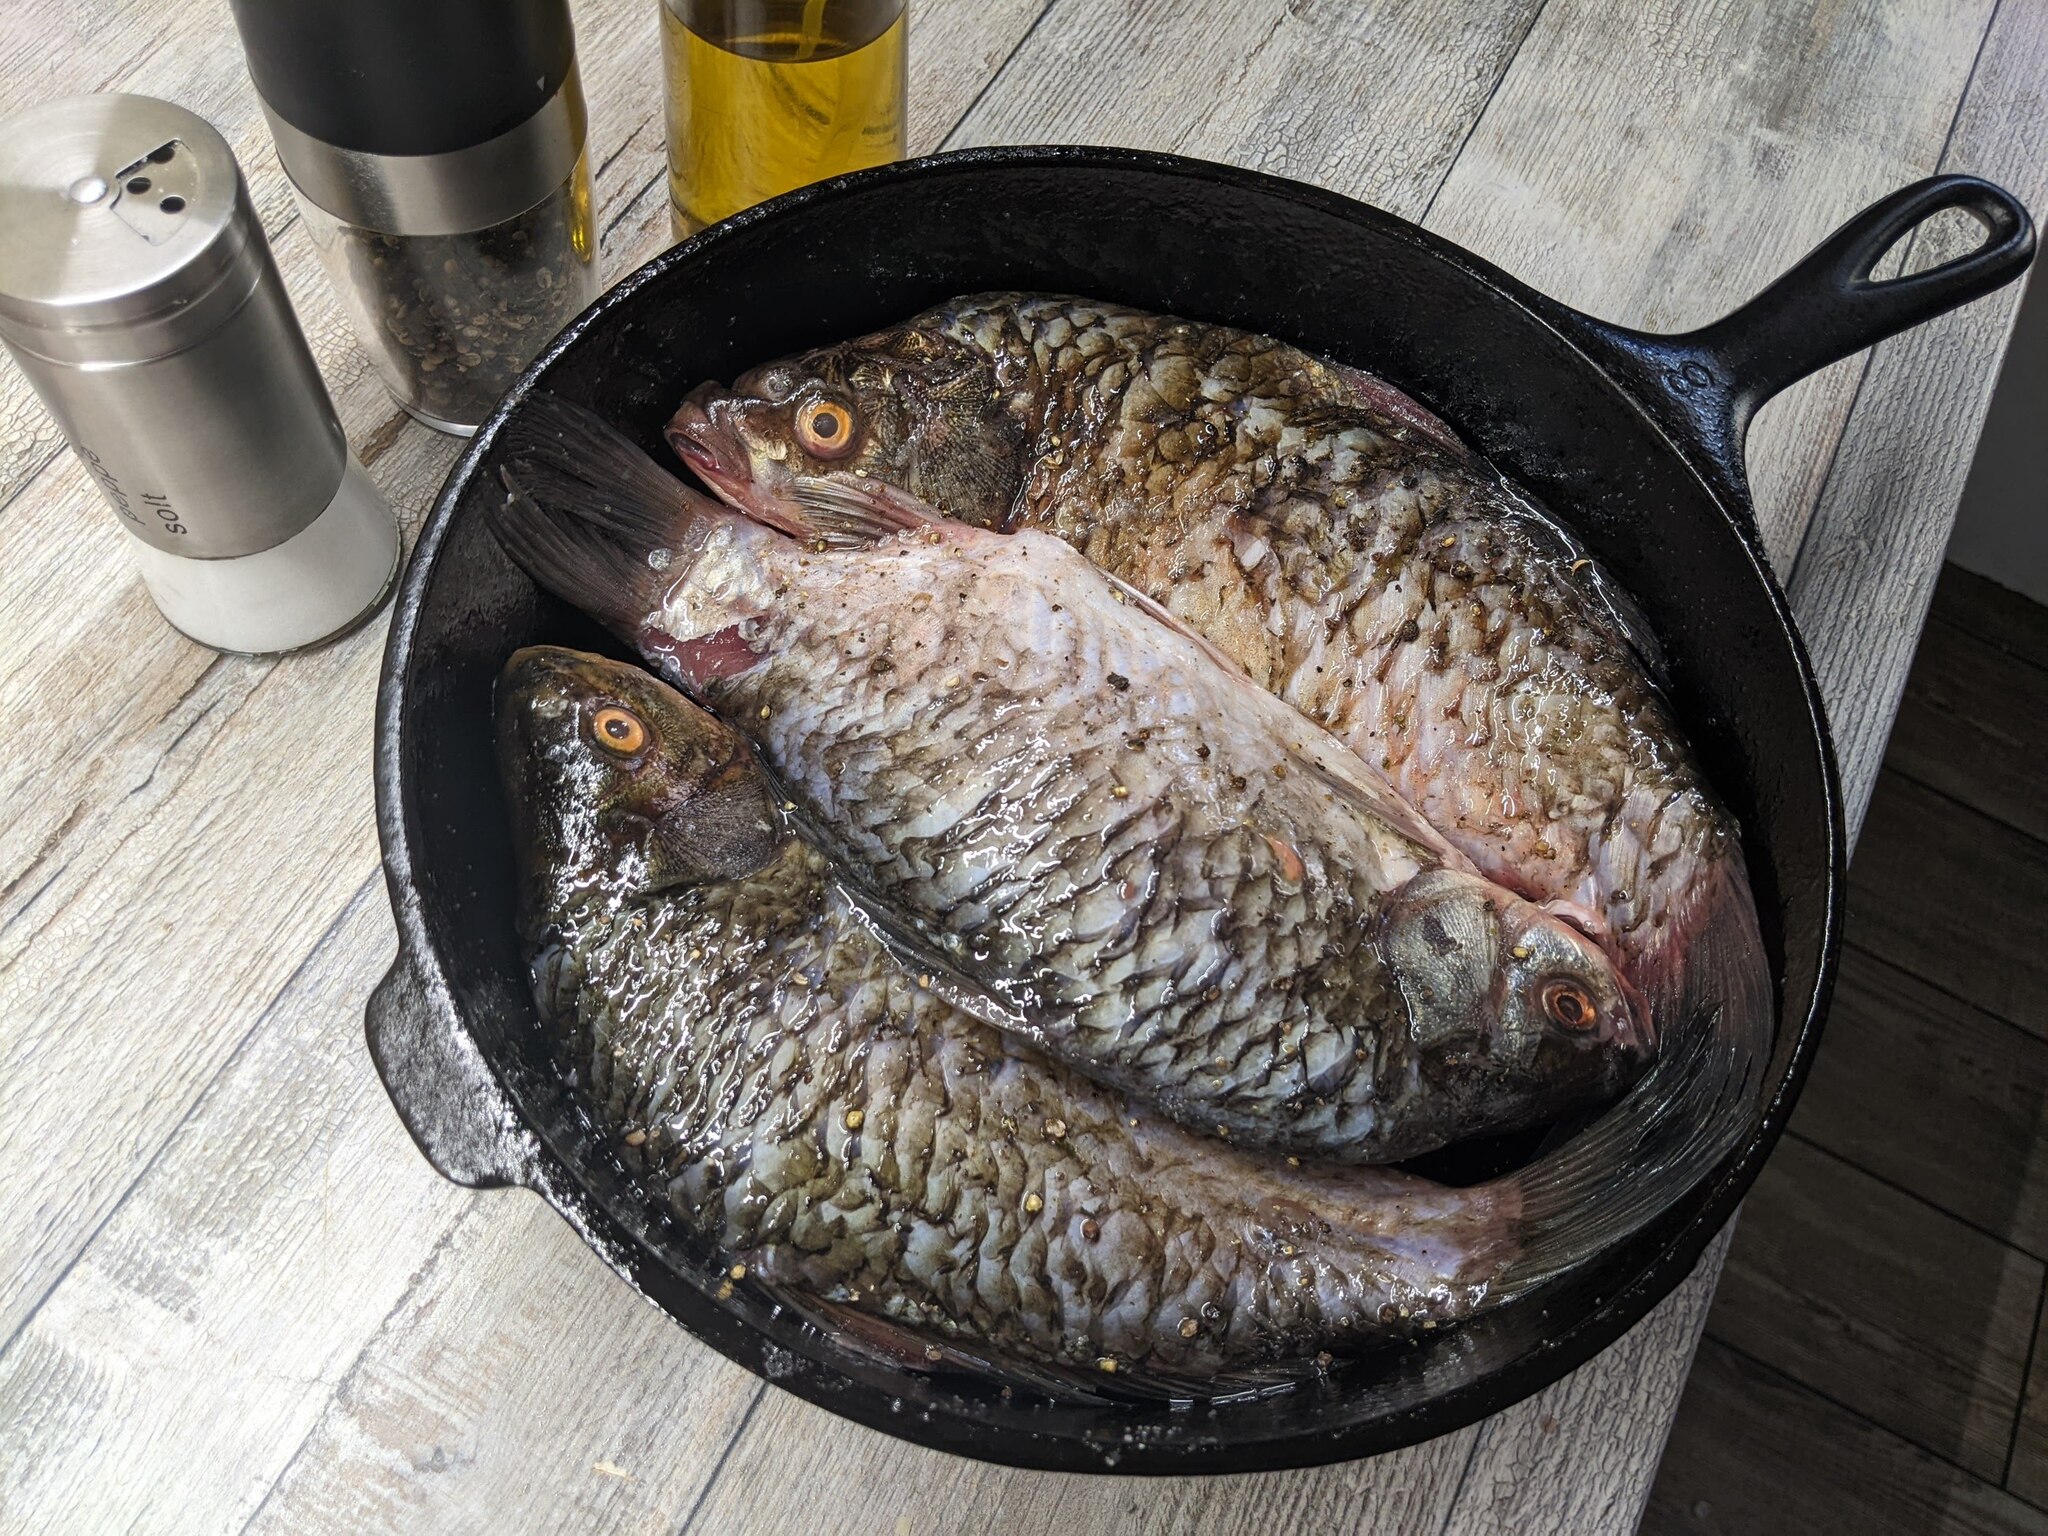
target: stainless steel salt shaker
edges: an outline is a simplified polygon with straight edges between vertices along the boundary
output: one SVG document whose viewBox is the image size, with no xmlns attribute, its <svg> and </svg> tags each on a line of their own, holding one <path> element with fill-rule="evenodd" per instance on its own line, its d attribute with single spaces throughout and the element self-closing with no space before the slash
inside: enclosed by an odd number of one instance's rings
<svg viewBox="0 0 2048 1536">
<path fill-rule="evenodd" d="M 108 94 L 56 99 L 0 119 L 0 336 L 130 535 L 141 574 L 164 617 L 191 638 L 222 651 L 264 653 L 292 650 L 332 636 L 375 611 L 394 583 L 400 543 L 389 505 L 353 457 L 291 307 L 230 147 L 207 122 L 183 108 L 143 96 Z"/>
</svg>

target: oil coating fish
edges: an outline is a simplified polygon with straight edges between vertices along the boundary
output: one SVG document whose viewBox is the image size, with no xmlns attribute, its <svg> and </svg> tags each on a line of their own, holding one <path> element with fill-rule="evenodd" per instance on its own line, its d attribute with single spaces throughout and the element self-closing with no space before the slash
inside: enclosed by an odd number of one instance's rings
<svg viewBox="0 0 2048 1536">
<path fill-rule="evenodd" d="M 516 833 L 523 932 L 540 1009 L 613 1147 L 653 1194 L 739 1266 L 741 1279 L 919 1330 L 911 1361 L 997 1356 L 1082 1370 L 1195 1379 L 1282 1362 L 1457 1320 L 1498 1298 L 1512 1272 L 1522 1180 L 1451 1191 L 1388 1170 L 1301 1168 L 1196 1134 L 1004 1039 L 914 981 L 835 886 L 830 860 L 786 826 L 769 778 L 741 736 L 640 669 L 570 650 L 532 647 L 507 662 L 496 693 L 500 762 Z"/>
<path fill-rule="evenodd" d="M 1569 917 L 1610 948 L 1668 1035 L 1707 1017 L 1750 1077 L 1771 1044 L 1771 987 L 1735 823 L 1711 793 L 1644 661 L 1654 644 L 1629 601 L 1570 538 L 1421 406 L 1379 379 L 1260 335 L 1076 298 L 995 294 L 961 298 L 882 332 L 773 363 L 693 392 L 668 427 L 671 445 L 722 497 L 764 519 L 796 512 L 807 476 L 896 486 L 953 515 L 993 527 L 1049 530 L 1145 593 L 1390 777 L 1407 800 L 1487 875 Z"/>
<path fill-rule="evenodd" d="M 1486 1132 L 1520 1128 L 1611 1097 L 1649 1062 L 1653 1044 L 1602 951 L 1573 928 L 1481 877 L 1352 754 L 1055 538 L 995 533 L 906 511 L 894 525 L 812 509 L 805 544 L 691 493 L 613 433 L 555 403 L 530 406 L 499 534 L 542 581 L 605 620 L 755 740 L 821 843 L 867 896 L 878 921 L 955 999 L 1072 1067 L 1148 1100 L 1182 1123 L 1258 1145 L 1361 1162 L 1396 1160 Z"/>
</svg>

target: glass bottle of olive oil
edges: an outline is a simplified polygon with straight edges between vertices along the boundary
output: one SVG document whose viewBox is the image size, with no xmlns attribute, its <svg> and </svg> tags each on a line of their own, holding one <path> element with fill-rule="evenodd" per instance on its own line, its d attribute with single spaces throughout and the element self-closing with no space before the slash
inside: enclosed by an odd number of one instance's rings
<svg viewBox="0 0 2048 1536">
<path fill-rule="evenodd" d="M 907 0 L 662 0 L 670 201 L 673 227 L 679 238 L 766 198 L 819 179 L 901 158 L 905 152 Z"/>
</svg>

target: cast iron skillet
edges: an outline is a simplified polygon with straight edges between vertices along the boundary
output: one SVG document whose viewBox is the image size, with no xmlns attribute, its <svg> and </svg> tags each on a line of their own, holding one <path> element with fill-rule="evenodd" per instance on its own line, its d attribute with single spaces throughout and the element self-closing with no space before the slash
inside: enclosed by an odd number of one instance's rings
<svg viewBox="0 0 2048 1536">
<path fill-rule="evenodd" d="M 699 1337 L 759 1375 L 849 1418 L 933 1446 L 1011 1464 L 1059 1469 L 1210 1473 L 1323 1463 L 1389 1450 L 1468 1424 L 1546 1386 L 1614 1340 L 1685 1276 L 1749 1185 L 1784 1124 L 1816 1045 L 1833 969 L 1846 848 L 1831 744 L 1807 659 L 1758 538 L 1742 461 L 1744 431 L 1757 406 L 1803 374 L 2011 281 L 2032 258 L 2028 214 L 2002 189 L 1968 177 L 1936 177 L 1892 195 L 1845 226 L 1784 278 L 1725 320 L 1683 337 L 1630 333 L 1564 307 L 1406 221 L 1310 186 L 1191 160 L 1110 149 L 979 149 L 867 172 L 796 192 L 716 226 L 650 262 L 579 317 L 520 381 L 451 473 L 411 559 L 390 635 L 378 711 L 378 820 L 400 940 L 398 959 L 367 1009 L 370 1051 L 398 1110 L 429 1161 L 467 1186 L 527 1185 L 555 1205 L 607 1262 Z M 690 385 L 800 348 L 869 331 L 955 294 L 1001 288 L 1078 293 L 1260 330 L 1379 373 L 1418 397 L 1573 526 L 1643 605 L 1669 652 L 1674 703 L 1714 782 L 1738 814 L 1780 991 L 1780 1027 L 1766 1092 L 1744 1144 L 1661 1221 L 1551 1288 L 1420 1344 L 1338 1364 L 1325 1376 L 1276 1393 L 1192 1404 L 1004 1398 L 985 1382 L 895 1369 L 814 1330 L 744 1284 L 720 1303 L 715 1257 L 640 1202 L 549 1060 L 514 941 L 509 839 L 491 751 L 491 683 L 509 652 L 538 641 L 617 649 L 535 587 L 500 552 L 484 526 L 502 426 L 536 386 L 588 404 L 666 459 L 659 430 Z M 1945 267 L 1882 283 L 1868 275 L 1894 241 L 1943 209 L 1963 209 L 1987 227 L 1986 244 Z"/>
</svg>

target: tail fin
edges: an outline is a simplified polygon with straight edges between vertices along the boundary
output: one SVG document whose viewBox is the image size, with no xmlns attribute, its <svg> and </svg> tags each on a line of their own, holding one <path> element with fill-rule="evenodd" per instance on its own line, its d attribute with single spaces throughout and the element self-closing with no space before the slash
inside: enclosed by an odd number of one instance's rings
<svg viewBox="0 0 2048 1536">
<path fill-rule="evenodd" d="M 1739 853 L 1732 850 L 1711 867 L 1674 943 L 1679 947 L 1644 986 L 1664 1040 L 1659 1060 L 1621 1100 L 1563 1146 L 1499 1181 L 1519 1194 L 1521 1239 L 1495 1284 L 1494 1298 L 1506 1300 L 1556 1276 L 1655 1220 L 1719 1164 L 1744 1137 L 1768 1067 L 1775 1029 L 1774 995 L 1747 878 Z"/>
<path fill-rule="evenodd" d="M 507 498 L 492 511 L 491 529 L 502 548 L 545 590 L 595 617 L 623 638 L 632 640 L 658 600 L 657 573 L 618 539 L 599 528 L 544 512 L 516 468 L 500 470 Z"/>
<path fill-rule="evenodd" d="M 647 452 L 589 409 L 543 391 L 532 394 L 503 429 L 502 450 L 507 472 L 543 507 L 612 533 L 628 544 L 649 550 L 672 543 L 693 514 L 707 508 L 731 515 L 660 466 Z"/>
<path fill-rule="evenodd" d="M 636 641 L 682 560 L 700 544 L 708 527 L 737 516 L 667 472 L 637 445 L 589 410 L 548 393 L 531 395 L 504 430 L 501 481 L 508 495 L 491 513 L 491 529 L 503 548 L 540 586 L 595 617 L 628 640 Z"/>
</svg>

